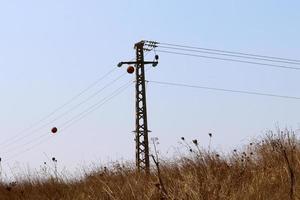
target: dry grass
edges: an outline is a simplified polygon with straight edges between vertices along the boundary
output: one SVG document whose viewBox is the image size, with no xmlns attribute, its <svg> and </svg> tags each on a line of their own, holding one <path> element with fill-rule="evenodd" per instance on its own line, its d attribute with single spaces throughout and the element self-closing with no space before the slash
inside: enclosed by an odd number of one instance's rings
<svg viewBox="0 0 300 200">
<path fill-rule="evenodd" d="M 283 132 L 280 131 L 275 134 L 271 132 L 260 142 L 254 142 L 245 147 L 243 152 L 237 151 L 233 151 L 231 155 L 220 155 L 215 152 L 206 152 L 199 147 L 196 140 L 190 143 L 186 142 L 184 138 L 181 139 L 188 147 L 189 155 L 170 161 L 160 161 L 159 167 L 161 172 L 158 178 L 157 173 L 157 168 L 153 169 L 150 177 L 136 173 L 134 169 L 128 165 L 122 166 L 117 164 L 113 167 L 109 169 L 103 168 L 85 175 L 84 179 L 71 181 L 52 178 L 47 179 L 31 178 L 15 184 L 2 184 L 0 187 L 0 200 L 17 199 L 55 200 L 62 199 L 84 200 L 89 199 L 143 199 L 206 199 L 210 200 L 219 199 L 242 200 L 265 199 L 279 200 L 300 199 L 299 177 L 300 169 L 300 144 L 291 131 L 286 130 Z"/>
</svg>

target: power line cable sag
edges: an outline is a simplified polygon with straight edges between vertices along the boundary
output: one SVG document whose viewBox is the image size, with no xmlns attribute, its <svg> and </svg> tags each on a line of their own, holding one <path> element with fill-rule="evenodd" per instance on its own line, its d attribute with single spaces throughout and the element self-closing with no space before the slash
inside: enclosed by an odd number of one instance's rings
<svg viewBox="0 0 300 200">
<path fill-rule="evenodd" d="M 177 47 L 193 49 L 197 49 L 202 50 L 212 51 L 226 53 L 242 55 L 256 57 L 271 59 L 282 60 L 292 62 L 300 63 L 300 60 L 298 59 L 293 59 L 280 57 L 270 56 L 255 54 L 247 53 L 232 51 L 223 50 L 210 48 L 199 47 L 184 45 L 179 44 L 165 43 L 161 42 L 157 44 L 160 44 L 170 46 Z"/>
<path fill-rule="evenodd" d="M 199 89 L 209 90 L 227 92 L 234 93 L 238 93 L 252 95 L 264 96 L 280 98 L 298 100 L 300 100 L 300 97 L 293 96 L 289 96 L 274 94 L 257 92 L 240 90 L 227 89 L 221 88 L 210 87 L 195 85 L 193 85 L 181 83 L 168 82 L 151 80 L 150 79 L 149 83 L 153 83 L 163 85 L 175 86 L 180 87 L 185 87 Z"/>
<path fill-rule="evenodd" d="M 104 101 L 112 95 L 117 92 L 124 87 L 124 85 L 122 86 L 109 95 L 107 97 L 103 98 L 95 104 L 94 104 L 87 109 L 88 110 L 96 106 L 102 102 L 103 101 Z M 41 138 L 39 137 L 41 136 L 37 137 L 34 139 L 30 141 L 34 141 L 36 139 Z M 1 149 L 3 149 L 1 150 L 6 149 L 4 145 L 4 149 L 2 146 Z M 54 122 L 52 120 L 51 123 L 47 124 L 48 125 L 49 125 Z M 23 145 L 27 144 L 26 142 L 25 144 L 21 144 Z M 48 131 L 47 134 L 45 135 L 48 135 Z M 37 131 L 39 130 L 35 130 Z M 35 132 L 37 133 L 39 132 Z M 24 139 L 23 137 L 22 139 Z M 18 141 L 20 141 L 19 139 Z M 17 142 L 16 140 L 15 142 Z"/>
<path fill-rule="evenodd" d="M 52 116 L 59 111 L 77 99 L 89 90 L 95 86 L 104 79 L 111 74 L 117 69 L 115 68 L 112 69 L 99 78 L 93 82 L 84 89 L 74 96 L 67 101 L 63 104 L 55 109 L 47 115 L 36 122 L 32 125 L 25 129 L 19 132 L 13 136 L 4 141 L 0 143 L 0 147 L 1 146 L 12 140 L 16 137 L 19 137 L 19 135 L 29 131 L 33 129 L 36 126 Z"/>
<path fill-rule="evenodd" d="M 53 137 L 48 137 L 46 138 L 45 138 L 34 144 L 29 147 L 28 147 L 20 152 L 18 152 L 14 154 L 8 158 L 6 159 L 5 157 L 2 162 L 8 162 L 19 156 L 20 156 L 25 153 L 31 150 L 44 143 L 50 140 Z"/>
<path fill-rule="evenodd" d="M 15 151 L 23 147 L 25 147 L 40 140 L 44 138 L 48 138 L 52 137 L 49 135 L 52 133 L 48 132 L 46 133 L 45 133 L 34 138 L 33 139 L 21 144 L 16 146 L 11 146 L 13 147 L 9 148 L 5 151 L 2 151 L 1 149 L 1 156 L 2 156 Z"/>
<path fill-rule="evenodd" d="M 51 116 L 59 110 L 63 108 L 65 106 L 72 102 L 72 101 L 80 96 L 95 85 L 101 80 L 114 71 L 116 69 L 114 69 L 112 70 L 106 74 L 101 78 L 96 81 L 80 93 L 71 99 L 66 103 L 52 112 L 44 118 L 42 119 L 38 122 L 36 123 L 40 123 L 42 121 L 43 121 Z M 67 129 L 68 128 L 76 122 L 80 120 L 86 116 L 93 111 L 97 109 L 116 96 L 121 92 L 124 90 L 120 91 L 119 92 L 120 87 L 116 92 L 118 92 L 114 94 L 113 92 L 112 94 L 106 101 L 101 104 L 97 103 L 97 104 L 96 108 L 89 110 L 91 109 L 87 109 L 88 112 L 83 112 L 79 114 L 80 116 L 80 118 L 76 119 L 77 118 L 73 118 L 67 123 L 72 122 L 72 123 L 68 125 L 63 129 Z M 31 143 L 36 140 L 48 135 L 50 133 L 45 134 L 38 137 L 31 141 L 26 143 L 27 144 Z M 27 129 L 30 129 L 34 126 L 32 126 Z M 146 56 L 149 52 L 148 52 L 144 55 Z M 95 106 L 96 104 L 90 107 L 90 108 Z M 128 85 L 126 84 L 127 87 L 125 89 L 130 85 Z M 71 121 L 76 120 L 73 122 Z M 121 89 L 123 87 L 122 85 Z M 31 149 L 30 147 L 29 150 Z M 125 72 L 124 74 L 126 74 Z M 106 99 L 105 97 L 104 99 Z M 24 131 L 26 131 L 25 129 Z"/>
<path fill-rule="evenodd" d="M 68 105 L 81 96 L 89 90 L 95 86 L 101 81 L 109 75 L 113 73 L 117 68 L 113 68 L 113 69 L 109 71 L 102 76 L 100 78 L 93 82 L 80 92 L 69 100 L 60 106 L 50 113 L 27 128 L 19 132 L 13 136 L 4 141 L 0 143 L 0 146 L 4 145 L 12 140 L 15 140 L 16 136 L 18 138 L 20 134 L 24 133 L 29 131 L 39 124 L 55 114 L 66 106 Z M 134 60 L 134 58 L 133 57 L 130 61 Z M 148 52 L 144 55 L 146 56 L 149 52 Z M 46 126 L 46 125 L 42 127 L 42 128 Z M 35 129 L 34 132 L 36 131 Z M 48 123 L 47 125 L 49 125 Z"/>
<path fill-rule="evenodd" d="M 61 125 L 60 127 L 63 127 L 63 129 L 67 129 L 70 126 L 76 122 L 80 120 L 95 110 L 102 106 L 102 104 L 106 103 L 106 101 L 108 101 L 118 95 L 130 86 L 131 82 L 133 82 L 133 80 L 131 80 L 129 81 L 119 88 L 108 97 L 107 98 L 106 100 L 104 99 L 103 98 L 104 102 L 102 103 L 100 102 L 91 106 L 91 107 L 87 109 L 73 118 Z M 151 69 L 152 68 L 149 68 L 145 70 L 147 71 Z M 67 125 L 68 124 L 70 125 Z"/>
<path fill-rule="evenodd" d="M 109 101 L 123 92 L 130 86 L 133 81 L 134 80 L 131 80 L 127 82 L 120 87 L 115 90 L 107 96 L 91 106 L 82 112 L 76 115 L 72 118 L 59 126 L 60 132 L 62 132 L 67 129 L 73 125 L 77 122 L 89 115 L 89 114 L 93 112 L 101 107 Z M 46 133 L 26 143 L 19 146 L 17 147 L 22 147 L 25 145 L 27 145 L 33 143 L 37 140 L 44 137 L 49 136 L 47 140 L 51 139 L 50 134 L 49 132 Z M 18 148 L 14 148 L 11 152 L 16 150 Z M 152 68 L 149 68 L 145 70 L 147 71 Z M 36 146 L 38 145 L 34 145 L 34 147 Z M 8 150 L 7 152 L 4 153 L 8 153 Z M 41 142 L 37 143 L 40 144 L 40 143 Z"/>
<path fill-rule="evenodd" d="M 281 60 L 272 59 L 266 58 L 256 57 L 241 55 L 238 54 L 237 56 L 236 54 L 224 53 L 214 52 L 205 50 L 189 49 L 174 47 L 170 47 L 166 46 L 158 45 L 157 48 L 167 49 L 183 51 L 194 52 L 202 53 L 207 54 L 217 55 L 230 57 L 243 58 L 247 59 L 256 60 L 272 62 L 282 63 L 289 64 L 300 65 L 300 63 L 298 62 L 293 62 Z"/>
<path fill-rule="evenodd" d="M 241 63 L 252 64 L 264 66 L 275 68 L 279 68 L 293 70 L 300 70 L 300 68 L 296 67 L 289 66 L 279 65 L 264 63 L 249 61 L 240 60 L 227 58 L 222 58 L 218 57 L 208 56 L 196 54 L 184 53 L 171 51 L 159 50 L 155 50 L 158 52 L 166 53 L 171 54 L 187 56 L 197 57 L 211 59 L 226 61 L 237 62 Z"/>
<path fill-rule="evenodd" d="M 38 120 L 37 124 L 51 116 L 56 112 L 61 109 L 65 106 L 70 103 L 75 99 L 80 96 L 85 92 L 98 83 L 98 79 L 96 82 L 92 84 L 87 88 L 76 96 L 74 97 L 68 102 L 64 104 L 60 107 L 55 110 L 45 117 L 39 121 Z M 85 114 L 82 116 L 78 119 L 73 118 L 72 120 L 76 119 L 75 120 L 77 121 L 81 119 L 94 110 L 100 107 L 108 101 L 115 96 L 119 94 L 112 94 L 114 95 L 110 97 L 112 98 L 107 99 L 108 100 L 102 103 L 102 104 L 98 106 L 94 109 L 92 110 L 88 110 L 88 112 L 86 114 L 84 112 L 80 113 L 80 115 Z M 27 129 L 29 129 L 30 130 L 33 126 L 34 128 L 34 125 L 30 127 L 25 130 L 23 131 L 27 131 Z M 111 73 L 111 72 L 115 70 L 116 69 L 110 70 L 112 71 L 107 74 L 107 75 Z M 41 136 L 39 136 L 39 138 L 43 137 L 43 135 Z M 148 52 L 144 55 L 146 56 L 148 53 Z M 101 78 L 99 79 L 101 80 L 105 77 Z M 83 102 L 81 103 L 79 104 L 81 104 L 85 103 Z M 67 126 L 70 127 L 70 125 Z M 72 121 L 67 121 L 70 122 Z"/>
<path fill-rule="evenodd" d="M 77 122 L 85 117 L 89 114 L 98 109 L 107 103 L 115 97 L 120 94 L 127 89 L 130 85 L 131 80 L 114 91 L 106 97 L 102 99 L 101 100 L 84 111 L 80 113 L 66 122 L 62 124 L 58 127 L 61 127 L 60 132 L 64 131 L 65 130 L 73 125 Z M 53 136 L 51 137 L 49 132 L 48 132 L 44 134 L 17 147 L 10 149 L 10 151 L 3 152 L 5 155 L 5 153 L 9 153 L 15 151 L 21 147 L 23 147 L 29 144 L 35 144 L 28 148 L 18 153 L 13 155 L 13 157 L 18 156 L 18 155 L 28 151 L 46 141 L 50 140 Z M 36 145 L 35 142 L 40 140 L 43 142 L 38 142 Z M 13 159 L 10 156 L 9 160 Z M 4 159 L 4 161 L 8 161 L 6 160 Z"/>
<path fill-rule="evenodd" d="M 66 130 L 67 129 L 75 123 L 79 121 L 87 116 L 96 110 L 104 104 L 123 92 L 130 86 L 132 81 L 130 81 L 128 82 L 117 90 L 110 96 L 107 98 L 101 103 L 96 104 L 92 106 L 88 109 L 84 111 L 75 117 L 71 119 L 62 125 L 62 130 Z"/>
<path fill-rule="evenodd" d="M 115 83 L 125 75 L 127 73 L 123 73 L 123 74 L 119 76 L 115 79 L 111 81 L 95 92 L 89 96 L 84 100 L 80 102 L 74 106 L 64 112 L 55 118 L 39 127 L 38 128 L 33 130 L 27 134 L 23 135 L 19 135 L 19 136 L 14 138 L 9 141 L 3 142 L 1 146 L 1 148 L 5 148 L 11 144 L 19 141 L 22 140 L 31 135 L 33 135 L 37 133 L 42 129 L 50 125 L 56 121 L 67 115 L 71 112 L 76 109 L 82 105 L 95 97 L 102 92 L 102 91 Z"/>
</svg>

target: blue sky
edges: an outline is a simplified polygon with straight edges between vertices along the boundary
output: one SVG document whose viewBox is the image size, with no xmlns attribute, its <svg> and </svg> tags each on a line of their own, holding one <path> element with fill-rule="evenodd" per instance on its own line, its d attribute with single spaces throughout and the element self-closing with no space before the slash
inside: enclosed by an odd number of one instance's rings
<svg viewBox="0 0 300 200">
<path fill-rule="evenodd" d="M 34 1 L 0 1 L 0 65 L 1 113 L 0 142 L 6 140 L 50 113 L 104 74 L 115 67 L 119 61 L 128 60 L 134 57 L 133 44 L 143 39 L 196 46 L 299 59 L 300 42 L 299 37 L 300 2 L 296 1 L 201 1 L 98 1 L 94 0 L 80 1 L 76 0 Z M 174 147 L 180 147 L 178 141 L 181 136 L 191 139 L 197 138 L 202 146 L 208 147 L 208 132 L 214 133 L 213 146 L 219 151 L 226 151 L 246 143 L 252 138 L 261 136 L 265 130 L 273 129 L 277 123 L 282 127 L 299 128 L 300 101 L 292 100 L 161 86 L 149 83 L 147 86 L 149 125 L 152 132 L 150 137 L 158 137 L 160 141 L 160 148 L 165 154 Z M 45 155 L 57 157 L 61 166 L 72 168 L 93 162 L 106 162 L 117 159 L 134 160 L 134 144 L 132 131 L 134 127 L 134 89 L 133 84 L 129 89 L 65 131 L 58 132 L 57 136 L 27 152 L 23 151 L 28 148 L 27 142 L 42 134 L 47 133 L 52 126 L 57 126 L 107 95 L 111 90 L 106 90 L 98 96 L 63 118 L 35 133 L 1 150 L 3 159 L 10 159 L 9 166 L 17 162 L 22 166 L 38 167 L 42 162 L 47 160 Z M 300 72 L 293 70 L 276 69 L 253 65 L 171 55 L 160 53 L 160 64 L 154 69 L 147 71 L 147 80 L 169 81 L 223 88 L 299 96 Z M 85 97 L 92 93 L 124 72 L 125 68 L 115 70 L 112 74 L 87 93 Z M 133 77 L 127 75 L 109 89 L 114 90 Z M 153 54 L 148 54 L 147 59 L 153 60 Z"/>
</svg>

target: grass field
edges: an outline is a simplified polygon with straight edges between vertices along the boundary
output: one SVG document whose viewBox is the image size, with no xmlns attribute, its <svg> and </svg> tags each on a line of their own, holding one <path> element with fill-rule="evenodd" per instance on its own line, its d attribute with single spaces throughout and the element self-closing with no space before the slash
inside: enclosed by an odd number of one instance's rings
<svg viewBox="0 0 300 200">
<path fill-rule="evenodd" d="M 180 157 L 172 160 L 164 160 L 153 157 L 158 165 L 152 165 L 153 168 L 150 176 L 136 172 L 132 165 L 116 164 L 109 168 L 100 167 L 86 174 L 83 178 L 77 179 L 70 179 L 52 176 L 48 178 L 33 178 L 29 176 L 24 180 L 11 183 L 3 183 L 0 187 L 0 200 L 23 199 L 47 200 L 70 199 L 78 200 L 97 199 L 137 199 L 141 200 L 146 199 L 202 199 L 213 200 L 217 199 L 244 200 L 262 199 L 279 200 L 300 199 L 299 177 L 300 169 L 300 143 L 292 131 L 285 130 L 283 131 L 270 132 L 260 141 L 253 141 L 241 150 L 234 150 L 228 155 L 223 155 L 216 152 L 201 149 L 197 140 L 188 141 L 184 138 L 180 138 L 185 146 L 187 152 Z"/>
</svg>

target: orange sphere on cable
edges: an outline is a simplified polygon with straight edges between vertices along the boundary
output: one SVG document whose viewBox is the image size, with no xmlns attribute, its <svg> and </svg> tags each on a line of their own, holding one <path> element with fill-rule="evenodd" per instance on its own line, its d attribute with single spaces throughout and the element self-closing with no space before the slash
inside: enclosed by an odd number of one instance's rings
<svg viewBox="0 0 300 200">
<path fill-rule="evenodd" d="M 54 135 L 57 131 L 57 128 L 55 127 L 54 126 L 51 130 L 51 131 Z"/>
<path fill-rule="evenodd" d="M 134 73 L 135 70 L 133 66 L 129 66 L 127 69 L 127 72 L 130 74 Z"/>
</svg>

